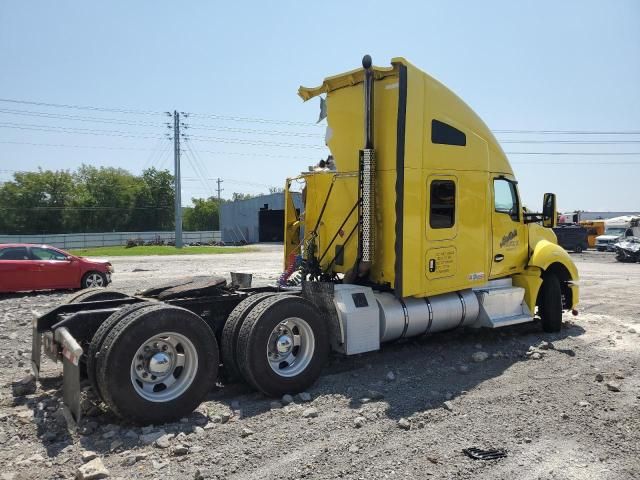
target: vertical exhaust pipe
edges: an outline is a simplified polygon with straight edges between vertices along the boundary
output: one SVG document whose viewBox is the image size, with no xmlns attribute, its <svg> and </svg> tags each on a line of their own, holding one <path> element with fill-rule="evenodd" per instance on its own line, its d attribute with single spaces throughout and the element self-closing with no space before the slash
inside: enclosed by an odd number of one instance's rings
<svg viewBox="0 0 640 480">
<path fill-rule="evenodd" d="M 365 131 L 365 142 L 364 149 L 360 151 L 359 174 L 360 215 L 359 255 L 357 269 L 358 277 L 366 277 L 370 270 L 373 259 L 374 241 L 374 200 L 375 196 L 374 183 L 375 160 L 374 149 L 374 73 L 372 67 L 372 60 L 369 55 L 365 55 L 362 60 L 362 64 L 365 71 L 364 88 L 364 109 Z"/>
</svg>

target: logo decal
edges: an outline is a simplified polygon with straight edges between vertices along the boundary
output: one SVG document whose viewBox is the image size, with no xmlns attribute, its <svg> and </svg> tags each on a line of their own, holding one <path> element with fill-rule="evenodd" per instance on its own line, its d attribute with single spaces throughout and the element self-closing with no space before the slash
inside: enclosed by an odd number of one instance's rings
<svg viewBox="0 0 640 480">
<path fill-rule="evenodd" d="M 500 243 L 500 247 L 502 248 L 506 246 L 511 247 L 515 246 L 518 244 L 517 237 L 518 234 L 516 228 L 508 233 L 504 236 L 503 237 Z"/>
</svg>

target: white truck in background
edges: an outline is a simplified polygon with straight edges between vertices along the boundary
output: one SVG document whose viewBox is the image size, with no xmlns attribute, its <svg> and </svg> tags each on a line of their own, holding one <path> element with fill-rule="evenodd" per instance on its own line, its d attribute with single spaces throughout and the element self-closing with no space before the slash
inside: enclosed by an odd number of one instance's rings
<svg viewBox="0 0 640 480">
<path fill-rule="evenodd" d="M 599 251 L 614 251 L 614 245 L 619 239 L 631 236 L 640 237 L 640 215 L 636 216 L 626 215 L 605 220 L 605 231 L 603 235 L 596 237 L 596 249 Z"/>
</svg>

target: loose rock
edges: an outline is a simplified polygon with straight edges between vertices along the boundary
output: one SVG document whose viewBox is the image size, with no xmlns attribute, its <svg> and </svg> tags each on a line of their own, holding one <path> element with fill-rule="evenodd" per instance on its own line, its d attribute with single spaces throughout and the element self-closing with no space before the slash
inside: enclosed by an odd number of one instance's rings
<svg viewBox="0 0 640 480">
<path fill-rule="evenodd" d="M 315 408 L 307 408 L 309 409 L 305 409 L 302 413 L 302 417 L 305 418 L 314 418 L 318 417 L 318 410 Z"/>
<path fill-rule="evenodd" d="M 393 371 L 389 371 L 386 376 L 386 380 L 389 381 L 394 381 L 396 380 L 396 376 Z"/>
<path fill-rule="evenodd" d="M 480 351 L 478 352 L 474 352 L 472 356 L 473 361 L 476 362 L 482 362 L 486 360 L 489 356 L 488 352 Z"/>
<path fill-rule="evenodd" d="M 355 428 L 360 428 L 364 426 L 366 422 L 366 420 L 364 417 L 360 416 L 359 416 L 354 419 L 354 424 Z"/>
<path fill-rule="evenodd" d="M 97 453 L 93 451 L 84 451 L 81 456 L 83 463 L 86 463 L 98 457 Z"/>
<path fill-rule="evenodd" d="M 302 402 L 309 402 L 312 400 L 312 396 L 308 393 L 306 392 L 302 392 L 297 395 L 298 400 L 299 400 Z"/>
<path fill-rule="evenodd" d="M 34 375 L 27 375 L 13 384 L 12 387 L 14 396 L 20 396 L 29 395 L 35 393 L 36 389 L 36 384 Z"/>
<path fill-rule="evenodd" d="M 172 434 L 166 434 L 156 439 L 156 440 L 154 445 L 159 448 L 164 449 L 168 448 L 170 445 L 170 440 L 175 436 Z"/>
<path fill-rule="evenodd" d="M 153 431 L 149 433 L 141 435 L 140 437 L 140 441 L 144 444 L 149 445 L 153 443 L 158 439 L 166 434 L 167 433 L 163 430 L 158 430 L 160 431 Z"/>
<path fill-rule="evenodd" d="M 410 430 L 411 426 L 411 422 L 405 418 L 401 418 L 397 423 L 398 427 L 404 430 Z"/>
<path fill-rule="evenodd" d="M 241 437 L 244 438 L 245 438 L 254 434 L 255 432 L 252 430 L 248 428 L 243 428 L 241 432 Z"/>
<path fill-rule="evenodd" d="M 79 467 L 76 473 L 76 479 L 81 480 L 94 480 L 106 478 L 109 476 L 109 472 L 104 465 L 100 458 L 96 458 Z"/>
<path fill-rule="evenodd" d="M 175 456 L 181 456 L 185 455 L 189 453 L 189 447 L 188 447 L 184 445 L 176 445 L 172 450 L 172 454 Z"/>
<path fill-rule="evenodd" d="M 621 385 L 617 382 L 610 382 L 606 383 L 606 386 L 609 391 L 616 392 L 620 392 Z"/>
<path fill-rule="evenodd" d="M 281 400 L 281 401 L 283 405 L 287 405 L 291 404 L 294 400 L 292 396 L 288 394 L 284 394 Z"/>
</svg>

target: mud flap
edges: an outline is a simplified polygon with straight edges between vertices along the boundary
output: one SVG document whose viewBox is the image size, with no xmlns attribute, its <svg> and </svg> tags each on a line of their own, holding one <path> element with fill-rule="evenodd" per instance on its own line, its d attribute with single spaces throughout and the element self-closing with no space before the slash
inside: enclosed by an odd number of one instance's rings
<svg viewBox="0 0 640 480">
<path fill-rule="evenodd" d="M 41 344 L 42 338 L 41 334 L 37 331 L 37 317 L 33 321 L 32 341 L 31 358 L 31 366 L 32 372 L 37 381 L 39 377 L 41 361 Z"/>
<path fill-rule="evenodd" d="M 55 338 L 58 343 L 62 345 L 63 379 L 63 403 L 69 410 L 76 423 L 79 423 L 81 418 L 81 396 L 80 373 L 79 360 L 83 353 L 83 349 L 64 326 L 55 330 Z"/>
<path fill-rule="evenodd" d="M 80 371 L 79 363 L 76 358 L 75 362 L 71 359 L 63 352 L 63 400 L 64 404 L 69 410 L 76 424 L 79 424 L 81 417 L 81 402 Z"/>
</svg>

